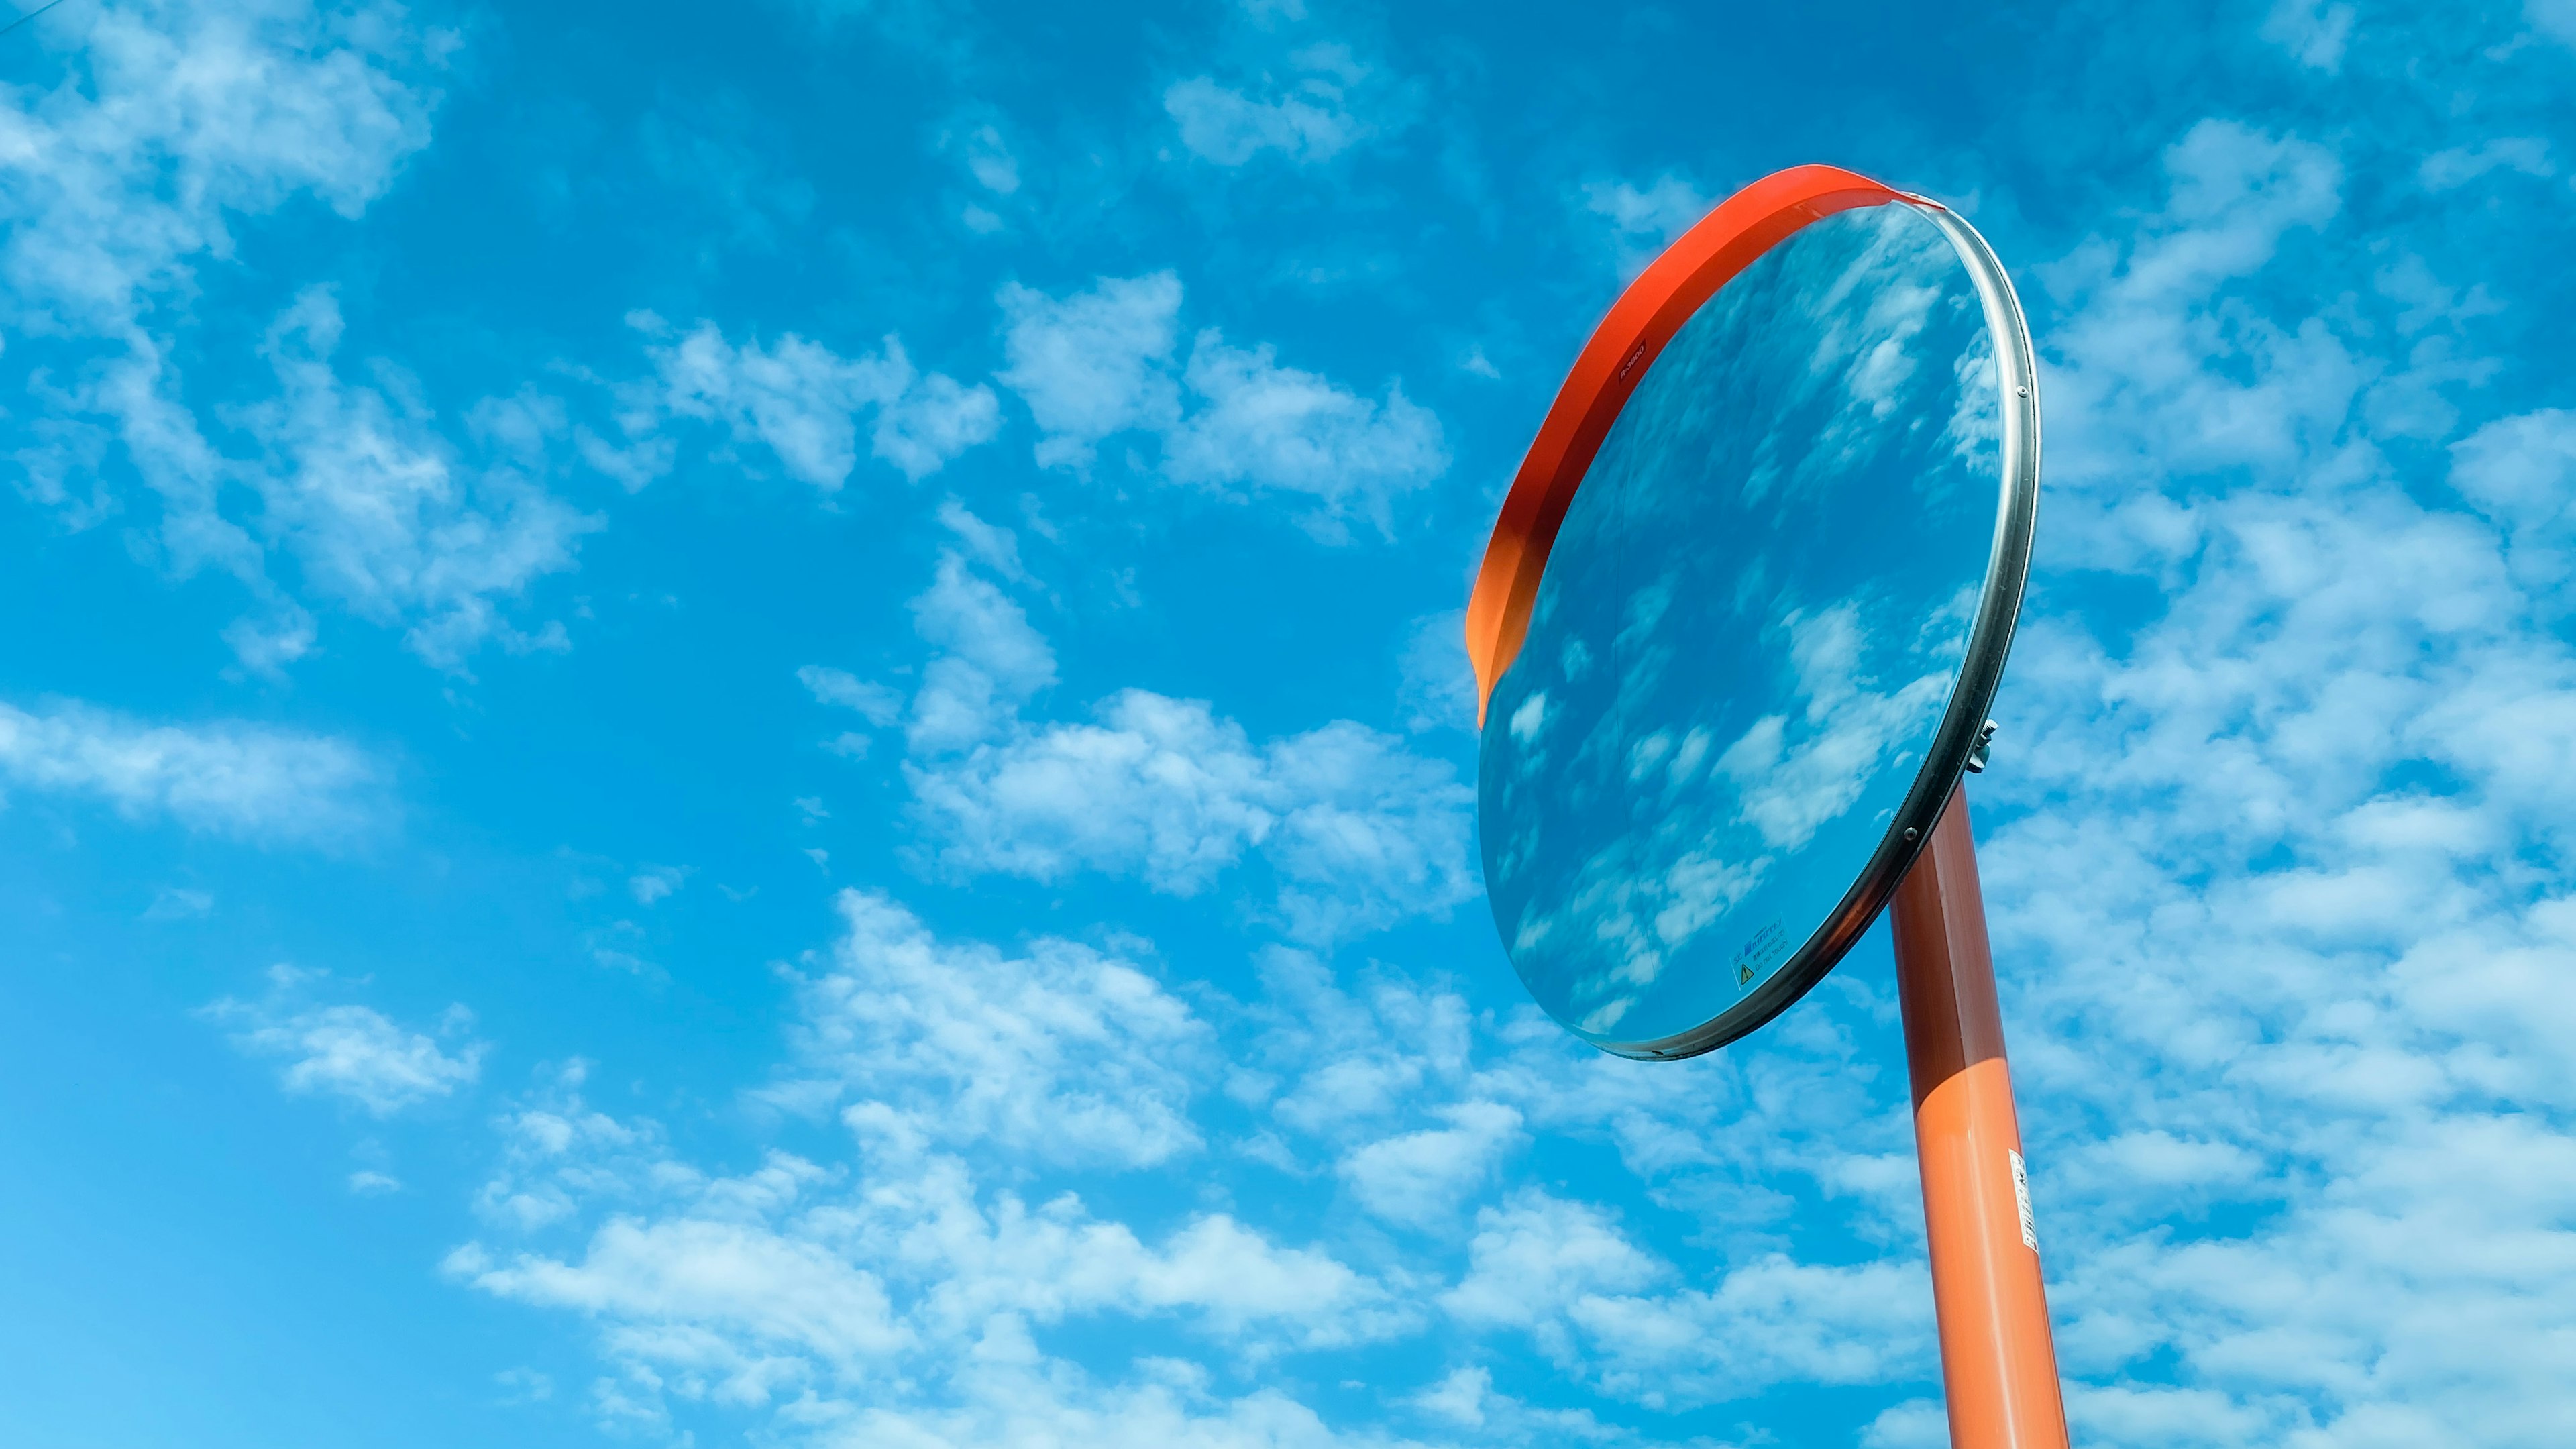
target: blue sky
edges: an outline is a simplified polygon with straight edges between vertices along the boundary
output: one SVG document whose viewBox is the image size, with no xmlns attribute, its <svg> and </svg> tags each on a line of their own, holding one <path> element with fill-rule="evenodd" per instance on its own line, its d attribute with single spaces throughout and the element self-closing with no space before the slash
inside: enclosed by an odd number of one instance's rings
<svg viewBox="0 0 2576 1449">
<path fill-rule="evenodd" d="M 1 1403 L 15 1439 L 42 1444 L 1936 1444 L 1943 1435 L 1884 933 L 1778 1024 L 1716 1057 L 1647 1066 L 1589 1055 L 1520 999 L 1475 879 L 1459 607 L 1494 504 L 1572 352 L 1626 275 L 1718 196 L 1780 165 L 1831 160 L 1959 205 L 2013 268 L 2038 335 L 2049 433 L 2038 573 L 1976 806 L 2045 1257 L 2079 1441 L 2105 1445 L 2544 1445 L 2576 1419 L 2576 836 L 2576 416 L 2565 369 L 2576 7 L 2043 6 L 1938 20 L 1905 8 L 1154 7 L 196 5 L 74 0 L 0 40 L 0 546 L 13 646 L 0 653 Z"/>
</svg>

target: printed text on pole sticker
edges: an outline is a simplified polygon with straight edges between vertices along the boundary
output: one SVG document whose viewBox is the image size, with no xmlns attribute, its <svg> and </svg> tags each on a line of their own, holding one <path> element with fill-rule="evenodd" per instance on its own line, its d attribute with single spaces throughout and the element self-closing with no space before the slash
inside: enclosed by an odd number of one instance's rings
<svg viewBox="0 0 2576 1449">
<path fill-rule="evenodd" d="M 2018 1151 L 2008 1150 L 2015 1198 L 2022 1240 L 2026 1246 L 2035 1252 L 2037 1248 L 2034 1216 L 2028 1186 L 2028 1180 L 2024 1159 Z"/>
</svg>

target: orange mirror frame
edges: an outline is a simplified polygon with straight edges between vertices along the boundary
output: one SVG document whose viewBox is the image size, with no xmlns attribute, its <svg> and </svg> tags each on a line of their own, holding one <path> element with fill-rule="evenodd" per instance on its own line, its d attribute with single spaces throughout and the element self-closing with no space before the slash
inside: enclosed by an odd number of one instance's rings
<svg viewBox="0 0 2576 1449">
<path fill-rule="evenodd" d="M 1807 164 L 1771 174 L 1729 197 L 1663 252 L 1618 298 L 1579 354 L 1515 476 L 1488 543 L 1466 615 L 1466 643 L 1477 681 L 1477 720 L 1481 730 L 1493 688 L 1521 649 L 1546 558 L 1581 480 L 1625 403 L 1662 349 L 1705 301 L 1770 248 L 1809 224 L 1839 212 L 1901 200 L 1935 206 L 1844 169 Z"/>
</svg>

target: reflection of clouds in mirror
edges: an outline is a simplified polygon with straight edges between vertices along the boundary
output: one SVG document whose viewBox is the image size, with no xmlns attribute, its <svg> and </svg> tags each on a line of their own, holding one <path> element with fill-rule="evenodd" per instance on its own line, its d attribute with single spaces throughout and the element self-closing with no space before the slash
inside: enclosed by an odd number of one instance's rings
<svg viewBox="0 0 2576 1449">
<path fill-rule="evenodd" d="M 1981 330 L 1972 346 L 1955 359 L 1956 401 L 1945 437 L 1956 456 L 1972 462 L 1999 447 L 2001 436 L 2000 388 L 1990 339 Z"/>
<path fill-rule="evenodd" d="M 1974 287 L 1945 237 L 1911 209 L 1893 206 L 1827 218 L 1773 249 L 1699 310 L 1652 365 L 1594 460 L 1554 542 L 1520 658 L 1496 685 L 1484 735 L 1480 787 L 1488 888 L 1513 959 L 1542 1005 L 1581 1032 L 1635 1042 L 1673 1035 L 1711 1020 L 1786 963 L 1856 879 L 1912 780 L 1947 701 L 1989 552 L 2000 467 L 1993 354 Z"/>
<path fill-rule="evenodd" d="M 1863 668 L 1868 642 L 1860 623 L 1858 603 L 1846 601 L 1812 614 L 1791 616 L 1787 624 L 1797 695 L 1791 712 L 1764 715 L 1720 756 L 1717 765 L 1743 792 L 1738 818 L 1755 826 L 1768 846 L 1793 850 L 1807 843 L 1818 827 L 1848 810 L 1880 766 L 1907 762 L 1900 752 L 1911 727 L 1936 711 L 1947 695 L 1948 669 L 1925 673 L 1891 692 L 1877 691 Z"/>
<path fill-rule="evenodd" d="M 1794 316 L 1769 319 L 1807 337 L 1802 369 L 1783 367 L 1772 382 L 1781 407 L 1755 449 L 1756 464 L 1745 475 L 1746 504 L 1756 507 L 1780 485 L 1785 467 L 1803 495 L 1827 488 L 1921 426 L 1937 390 L 1958 385 L 1957 368 L 1947 381 L 1925 363 L 1921 342 L 1928 329 L 1947 338 L 1963 319 L 1980 322 L 1979 303 L 1945 237 L 1908 209 L 1884 207 L 1837 217 L 1820 224 L 1842 234 L 1844 245 L 1829 252 L 1793 240 L 1764 259 L 1766 263 L 1795 247 L 1810 254 L 1785 259 L 1780 271 L 1794 272 Z M 1704 314 L 1757 310 L 1738 281 L 1704 307 Z M 1991 374 L 1991 349 L 1983 354 Z"/>
<path fill-rule="evenodd" d="M 1808 456 L 1809 470 L 1847 468 L 1889 440 L 1889 422 L 1917 400 L 1915 384 L 1924 371 L 1910 346 L 1925 330 L 1937 305 L 1977 304 L 1973 292 L 1943 296 L 1942 277 L 1959 269 L 1947 240 L 1907 209 L 1887 207 L 1860 214 L 1870 238 L 1809 312 L 1822 334 L 1809 364 L 1817 386 L 1839 385 L 1843 403 Z M 1920 414 L 1902 419 L 1908 430 L 1921 424 Z"/>
</svg>

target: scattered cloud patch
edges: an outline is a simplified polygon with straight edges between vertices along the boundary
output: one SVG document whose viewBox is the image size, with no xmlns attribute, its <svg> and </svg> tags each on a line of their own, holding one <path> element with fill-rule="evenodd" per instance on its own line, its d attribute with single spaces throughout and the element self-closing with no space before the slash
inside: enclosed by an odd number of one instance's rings
<svg viewBox="0 0 2576 1449">
<path fill-rule="evenodd" d="M 164 887 L 157 890 L 151 903 L 143 913 L 146 921 L 169 921 L 201 918 L 212 913 L 215 901 L 213 894 L 205 890 L 183 887 Z"/>
<path fill-rule="evenodd" d="M 982 125 L 966 136 L 963 146 L 965 161 L 970 174 L 978 185 L 997 196 L 1011 196 L 1020 189 L 1021 178 L 1017 160 L 998 131 L 992 125 Z"/>
<path fill-rule="evenodd" d="M 1326 542 L 1343 541 L 1349 519 L 1365 520 L 1382 535 L 1392 534 L 1391 500 L 1445 473 L 1450 458 L 1435 415 L 1406 398 L 1400 383 L 1390 383 L 1384 397 L 1375 401 L 1343 389 L 1319 374 L 1278 365 L 1272 348 L 1234 349 L 1212 330 L 1198 334 L 1184 376 L 1197 405 L 1179 427 L 1164 436 L 1163 472 L 1172 480 L 1231 493 L 1282 494 L 1314 500 L 1300 523 Z"/>
<path fill-rule="evenodd" d="M 1354 520 L 1391 534 L 1393 503 L 1445 473 L 1450 458 L 1439 421 L 1393 383 L 1374 401 L 1313 372 L 1281 365 L 1272 347 L 1238 348 L 1213 329 L 1200 331 L 1181 360 L 1177 320 L 1182 298 L 1178 279 L 1165 273 L 1130 279 L 1102 278 L 1088 291 L 1057 299 L 1014 285 L 1001 292 L 1008 366 L 998 379 L 1024 397 L 1043 435 L 1036 451 L 1041 465 L 1088 469 L 1105 439 L 1127 432 L 1152 434 L 1159 444 L 1161 477 L 1233 497 L 1280 496 L 1306 504 L 1299 524 L 1326 541 L 1344 541 Z"/>
<path fill-rule="evenodd" d="M 690 868 L 679 866 L 647 866 L 631 876 L 627 883 L 629 892 L 638 904 L 649 907 L 674 894 L 684 885 L 691 872 Z"/>
<path fill-rule="evenodd" d="M 2446 148 L 2424 158 L 2418 169 L 2418 179 L 2427 190 L 2438 192 L 2457 188 L 2495 171 L 2504 170 L 2542 179 L 2555 175 L 2547 141 L 2538 137 L 2501 137 L 2470 146 Z"/>
<path fill-rule="evenodd" d="M 1071 942 L 1048 940 L 1017 956 L 978 944 L 943 944 L 909 911 L 880 894 L 844 890 L 835 900 L 845 928 L 827 971 L 801 982 L 800 1081 L 862 1099 L 849 1110 L 852 1127 L 902 1147 L 952 1149 L 980 1143 L 1041 1159 L 1148 1165 L 1197 1148 L 1200 1139 L 1189 1121 L 1190 1064 L 1210 1049 L 1210 1032 L 1189 1008 L 1134 964 Z"/>
<path fill-rule="evenodd" d="M 1023 709 L 1055 681 L 1056 655 L 1018 602 L 953 549 L 942 554 L 933 583 L 912 605 L 916 631 L 934 649 L 907 710 L 905 777 L 930 836 L 924 855 L 960 876 L 994 871 L 1050 882 L 1089 872 L 1137 876 L 1156 891 L 1191 897 L 1207 890 L 1219 876 L 1257 855 L 1276 881 L 1271 917 L 1303 941 L 1347 939 L 1419 913 L 1443 913 L 1474 891 L 1466 844 L 1468 792 L 1449 764 L 1415 755 L 1398 739 L 1345 720 L 1260 745 L 1206 703 L 1129 688 L 1098 702 L 1093 723 L 1032 723 Z M 1008 533 L 975 520 L 980 555 L 1017 561 Z"/>
<path fill-rule="evenodd" d="M 884 727 L 894 723 L 902 708 L 903 699 L 900 693 L 884 685 L 863 681 L 846 671 L 826 666 L 800 666 L 795 675 L 816 701 L 825 705 L 855 711 L 875 726 Z"/>
<path fill-rule="evenodd" d="M 337 738 L 241 722 L 182 725 L 152 725 L 80 701 L 50 701 L 33 711 L 0 703 L 0 779 L 19 789 L 102 799 L 128 819 L 168 818 L 190 829 L 257 840 L 325 842 L 354 835 L 383 817 L 386 808 L 379 796 L 380 768 L 366 752 Z M 188 911 L 201 892 L 169 891 L 166 916 Z"/>
<path fill-rule="evenodd" d="M 917 634 L 940 651 L 925 667 L 910 706 L 907 737 L 916 754 L 936 754 L 960 749 L 990 737 L 1016 717 L 1019 706 L 1056 680 L 1056 662 L 1052 648 L 1030 623 L 1024 609 L 988 579 L 975 572 L 961 554 L 943 552 L 933 585 L 910 605 Z"/>
<path fill-rule="evenodd" d="M 603 469 L 642 481 L 667 470 L 671 456 L 662 430 L 682 418 L 716 427 L 736 449 L 755 449 L 774 459 L 785 473 L 829 495 L 844 487 L 858 463 L 862 419 L 869 455 L 918 482 L 998 431 L 996 396 L 985 385 L 964 386 L 941 373 L 921 374 L 896 338 L 888 336 L 875 354 L 851 358 L 790 332 L 768 346 L 754 338 L 736 345 L 711 321 L 680 334 L 655 314 L 638 311 L 627 320 L 645 339 L 654 374 L 620 389 L 622 443 L 617 448 L 593 439 L 591 453 Z"/>
<path fill-rule="evenodd" d="M 655 1418 L 681 1403 L 783 1409 L 877 1425 L 950 1423 L 991 1409 L 990 1362 L 1036 1368 L 1033 1327 L 1114 1318 L 1155 1321 L 1253 1358 L 1379 1341 L 1422 1322 L 1384 1282 L 1322 1247 L 1290 1244 L 1223 1211 L 1190 1211 L 1151 1231 L 1097 1213 L 1070 1191 L 1026 1200 L 1016 1190 L 1038 1172 L 1179 1170 L 1201 1147 L 1193 1120 L 1200 1087 L 1218 1068 L 1210 1027 L 1143 968 L 1093 948 L 1051 939 L 1019 951 L 938 937 L 905 907 L 877 893 L 842 892 L 843 936 L 797 976 L 798 1023 L 769 1102 L 798 1114 L 836 1112 L 858 1147 L 844 1167 L 775 1151 L 740 1175 L 713 1175 L 676 1156 L 654 1123 L 615 1119 L 583 1103 L 584 1068 L 574 1063 L 502 1119 L 505 1159 L 479 1204 L 489 1234 L 449 1253 L 446 1274 L 481 1292 L 593 1321 L 621 1413 Z M 1030 1410 L 1096 1393 L 1065 1373 L 1045 1373 Z M 510 1244 L 526 1234 L 550 1235 L 561 1249 Z"/>
<path fill-rule="evenodd" d="M 514 1368 L 496 1373 L 493 1380 L 502 1393 L 501 1402 L 507 1405 L 547 1402 L 554 1397 L 555 1387 L 552 1377 L 539 1371 L 525 1368 Z"/>
<path fill-rule="evenodd" d="M 192 405 L 176 359 L 197 349 L 189 307 L 201 266 L 233 257 L 236 223 L 312 200 L 354 220 L 392 185 L 404 161 L 427 143 L 446 36 L 406 25 L 391 6 L 338 9 L 282 2 L 258 7 L 113 6 L 89 17 L 66 85 L 14 92 L 0 108 L 0 148 L 24 160 L 1 186 L 0 319 L 12 332 L 13 356 L 31 362 L 32 446 L 20 452 L 24 491 L 79 528 L 149 498 L 151 554 L 181 578 L 210 569 L 235 576 L 252 596 L 253 610 L 227 632 L 246 668 L 272 674 L 310 652 L 317 634 L 308 604 L 331 603 L 393 628 L 432 665 L 455 671 L 486 637 L 529 648 L 559 643 L 559 632 L 519 633 L 498 616 L 539 575 L 571 567 L 572 541 L 597 523 L 560 503 L 506 457 L 468 465 L 397 373 L 375 387 L 348 383 L 333 365 L 343 322 L 329 289 L 306 289 L 272 325 L 259 349 L 277 375 L 277 396 L 223 413 L 256 454 L 238 457 Z M 144 492 L 131 497 L 110 481 L 127 468 Z"/>
<path fill-rule="evenodd" d="M 2525 0 L 2525 14 L 2535 28 L 2572 47 L 2576 47 L 2576 0 Z"/>
<path fill-rule="evenodd" d="M 1369 1143 L 1344 1156 L 1337 1169 L 1362 1206 L 1384 1220 L 1418 1226 L 1439 1226 L 1486 1183 L 1508 1148 L 1520 1139 L 1521 1113 L 1499 1102 L 1471 1101 L 1454 1104 L 1438 1112 L 1447 1125 L 1400 1134 Z"/>
<path fill-rule="evenodd" d="M 1583 210 L 1608 224 L 1610 245 L 1623 277 L 1639 273 L 1652 258 L 1706 215 L 1717 199 L 1701 193 L 1693 183 L 1668 172 L 1642 188 L 1628 181 L 1595 180 L 1581 187 Z"/>
<path fill-rule="evenodd" d="M 1290 164 L 1326 163 L 1385 127 L 1361 114 L 1360 96 L 1367 93 L 1386 113 L 1383 120 L 1396 120 L 1401 114 L 1398 100 L 1373 83 L 1372 71 L 1345 45 L 1327 42 L 1297 49 L 1285 56 L 1284 79 L 1266 77 L 1247 87 L 1227 86 L 1206 75 L 1175 82 L 1163 94 L 1163 105 L 1184 147 L 1199 159 L 1227 168 L 1242 167 L 1271 151 Z"/>
<path fill-rule="evenodd" d="M 1258 100 L 1240 90 L 1223 86 L 1206 76 L 1177 82 L 1165 92 L 1163 104 L 1184 146 L 1200 158 L 1225 167 L 1243 166 L 1266 150 L 1275 150 L 1291 162 L 1330 160 L 1356 140 L 1360 130 L 1354 118 L 1340 109 L 1338 89 L 1327 82 L 1313 82 L 1272 100 Z"/>
<path fill-rule="evenodd" d="M 573 569 L 578 539 L 604 525 L 547 493 L 535 480 L 543 464 L 507 451 L 495 466 L 468 470 L 409 391 L 349 385 L 333 364 L 345 328 L 337 297 L 327 287 L 304 291 L 270 328 L 263 350 L 277 378 L 278 396 L 239 411 L 234 420 L 260 442 L 268 458 L 254 476 L 262 502 L 255 528 L 297 560 L 303 594 L 335 602 L 373 623 L 408 626 L 405 644 L 432 666 L 456 671 L 485 640 L 496 637 L 515 650 L 564 646 L 560 624 L 534 636 L 510 628 L 500 608 L 542 575 Z M 486 403 L 481 419 L 488 430 L 514 442 L 520 436 L 498 410 L 544 410 L 540 400 Z M 533 415 L 522 420 L 530 434 L 543 434 L 547 420 Z M 276 662 L 289 662 L 294 651 L 280 648 Z"/>
<path fill-rule="evenodd" d="M 2123 258 L 2099 248 L 2081 248 L 2040 277 L 2073 310 L 2047 382 L 2053 416 L 2065 419 L 2051 434 L 2051 470 L 2062 486 L 2125 483 L 2149 457 L 2192 470 L 2220 460 L 2275 468 L 2301 456 L 2301 441 L 2339 426 L 2359 381 L 2359 368 L 2343 343 L 2319 326 L 2286 327 L 2256 316 L 2222 342 L 2195 324 L 2190 304 L 2220 283 L 2260 270 L 2289 238 L 2325 225 L 2339 210 L 2342 167 L 2331 151 L 2301 138 L 2266 134 L 2234 123 L 2205 120 L 2167 149 L 2166 164 L 2174 180 L 2171 206 L 2141 226 Z M 2136 498 L 2125 503 L 2138 523 L 2157 516 L 2168 524 L 2160 534 L 2128 526 L 2097 538 L 2072 530 L 2068 542 L 2133 548 L 2144 542 L 2167 554 L 2197 545 L 2185 517 Z M 2241 375 L 2206 365 L 2215 356 L 2264 361 Z"/>
<path fill-rule="evenodd" d="M 1476 729 L 1475 681 L 1465 647 L 1464 610 L 1450 610 L 1418 618 L 1408 632 L 1399 659 L 1398 705 L 1407 730 L 1417 732 L 1443 728 Z"/>
<path fill-rule="evenodd" d="M 2303 67 L 2332 74 L 2340 70 L 2356 17 L 2353 6 L 2343 3 L 2326 3 L 2322 0 L 2277 0 L 2261 28 L 2262 37 L 2281 48 Z"/>
<path fill-rule="evenodd" d="M 1845 1269 L 1798 1263 L 1783 1257 L 1758 1258 L 1730 1269 L 1712 1290 L 1645 1291 L 1673 1276 L 1671 1267 L 1632 1245 L 1618 1225 L 1596 1208 L 1534 1192 L 1480 1213 L 1469 1273 L 1440 1303 L 1460 1320 L 1523 1328 L 1558 1364 L 1597 1376 L 1604 1388 L 1648 1403 L 1724 1401 L 1781 1382 L 1864 1383 L 1927 1366 L 1932 1347 L 1930 1304 L 1919 1265 L 1878 1262 Z"/>
<path fill-rule="evenodd" d="M 475 1082 L 487 1044 L 469 1038 L 470 1014 L 452 1006 L 431 1034 L 404 1028 L 373 1008 L 354 1004 L 315 1004 L 311 987 L 326 976 L 282 965 L 270 969 L 270 991 L 254 1002 L 225 997 L 203 1009 L 207 1018 L 230 1027 L 234 1044 L 247 1054 L 281 1060 L 281 1083 L 290 1094 L 338 1097 L 379 1118 L 451 1095 Z"/>
<path fill-rule="evenodd" d="M 1163 272 L 1132 278 L 1102 278 L 1089 290 L 1057 299 L 1017 284 L 1006 285 L 996 297 L 1004 318 L 1005 369 L 995 376 L 1024 400 L 1043 435 L 1035 454 L 1041 466 L 1088 468 L 1102 439 L 1131 430 L 1159 432 L 1177 425 L 1181 415 L 1179 387 L 1168 369 L 1177 343 L 1182 287 L 1175 274 Z"/>
<path fill-rule="evenodd" d="M 852 1373 L 903 1345 L 906 1335 L 892 1322 L 886 1293 L 875 1275 L 854 1269 L 824 1248 L 744 1224 L 683 1217 L 656 1222 L 612 1221 L 598 1230 L 578 1263 L 527 1256 L 500 1264 L 469 1244 L 449 1255 L 446 1271 L 493 1295 L 627 1321 L 638 1339 L 710 1336 L 729 1351 L 716 1360 L 720 1393 L 739 1401 L 759 1402 L 807 1365 L 780 1361 L 787 1354 L 807 1355 L 834 1369 Z"/>
</svg>

